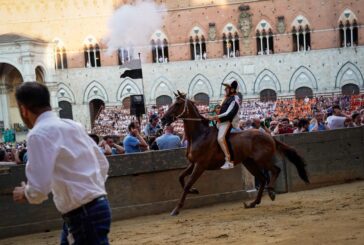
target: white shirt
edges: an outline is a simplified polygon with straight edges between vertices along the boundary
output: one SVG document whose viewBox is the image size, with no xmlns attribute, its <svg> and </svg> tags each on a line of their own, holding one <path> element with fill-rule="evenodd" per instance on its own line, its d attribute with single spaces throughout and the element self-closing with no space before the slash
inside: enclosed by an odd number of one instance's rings
<svg viewBox="0 0 364 245">
<path fill-rule="evenodd" d="M 108 162 L 104 155 L 100 153 L 97 145 L 87 134 L 85 129 L 82 125 L 71 120 L 63 120 L 57 117 L 55 113 L 48 111 L 40 115 L 37 119 L 34 127 L 27 136 L 28 160 L 26 167 L 26 174 L 28 181 L 25 190 L 25 195 L 30 204 L 39 204 L 48 199 L 48 194 L 52 192 L 55 205 L 58 210 L 63 214 L 75 209 L 106 193 L 105 188 L 105 183 L 109 166 Z"/>
<path fill-rule="evenodd" d="M 327 118 L 328 126 L 331 129 L 336 129 L 343 128 L 345 127 L 344 123 L 346 119 L 346 117 L 332 115 Z"/>
</svg>

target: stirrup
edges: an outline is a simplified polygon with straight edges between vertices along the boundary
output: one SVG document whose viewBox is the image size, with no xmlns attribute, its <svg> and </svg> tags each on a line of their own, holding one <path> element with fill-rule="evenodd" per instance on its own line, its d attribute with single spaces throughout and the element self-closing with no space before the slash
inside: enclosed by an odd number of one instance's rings
<svg viewBox="0 0 364 245">
<path fill-rule="evenodd" d="M 226 161 L 222 167 L 221 165 L 221 169 L 225 170 L 232 169 L 234 168 L 234 164 L 232 162 Z"/>
</svg>

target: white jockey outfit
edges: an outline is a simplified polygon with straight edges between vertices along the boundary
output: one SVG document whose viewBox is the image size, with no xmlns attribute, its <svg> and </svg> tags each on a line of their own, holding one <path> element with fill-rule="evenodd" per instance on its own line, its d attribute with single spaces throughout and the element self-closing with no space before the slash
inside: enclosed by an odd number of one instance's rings
<svg viewBox="0 0 364 245">
<path fill-rule="evenodd" d="M 240 101 L 238 95 L 234 94 L 232 95 L 226 96 L 221 105 L 220 111 L 218 115 L 217 125 L 218 131 L 218 142 L 221 148 L 225 155 L 225 164 L 220 168 L 225 169 L 229 169 L 234 167 L 233 160 L 233 155 L 232 148 L 228 140 L 230 134 L 231 128 L 238 128 L 239 120 L 239 116 L 238 116 Z M 231 80 L 223 83 L 224 86 L 228 86 L 236 90 L 238 85 L 235 80 Z"/>
</svg>

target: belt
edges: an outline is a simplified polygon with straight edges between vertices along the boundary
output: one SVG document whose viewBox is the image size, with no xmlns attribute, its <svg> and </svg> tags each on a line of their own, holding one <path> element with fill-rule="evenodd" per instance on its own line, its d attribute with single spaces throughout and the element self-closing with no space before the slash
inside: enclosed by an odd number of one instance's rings
<svg viewBox="0 0 364 245">
<path fill-rule="evenodd" d="M 100 201 L 107 200 L 107 199 L 106 195 L 101 195 L 103 196 L 98 197 L 87 203 L 82 205 L 79 207 L 70 211 L 65 214 L 62 215 L 63 218 L 66 218 L 71 216 L 76 215 L 86 209 L 94 205 L 98 202 Z"/>
</svg>

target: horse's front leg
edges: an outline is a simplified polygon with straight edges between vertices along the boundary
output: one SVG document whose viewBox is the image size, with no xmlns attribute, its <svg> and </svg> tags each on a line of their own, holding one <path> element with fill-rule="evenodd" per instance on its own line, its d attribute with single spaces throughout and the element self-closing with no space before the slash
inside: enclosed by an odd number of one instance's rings
<svg viewBox="0 0 364 245">
<path fill-rule="evenodd" d="M 190 163 L 186 169 L 181 173 L 179 177 L 179 181 L 183 190 L 185 187 L 185 180 L 184 182 L 185 177 L 191 175 L 192 172 L 195 164 L 194 163 Z M 191 189 L 187 192 L 190 194 L 199 194 L 198 190 L 194 188 L 189 188 Z"/>
<path fill-rule="evenodd" d="M 184 189 L 181 197 L 178 204 L 177 205 L 171 213 L 172 216 L 175 216 L 179 214 L 179 210 L 184 206 L 184 204 L 187 194 L 189 194 L 190 190 L 193 185 L 199 178 L 201 176 L 205 169 L 197 163 L 195 163 L 193 169 L 192 173 L 187 183 L 184 187 L 183 189 Z"/>
</svg>

